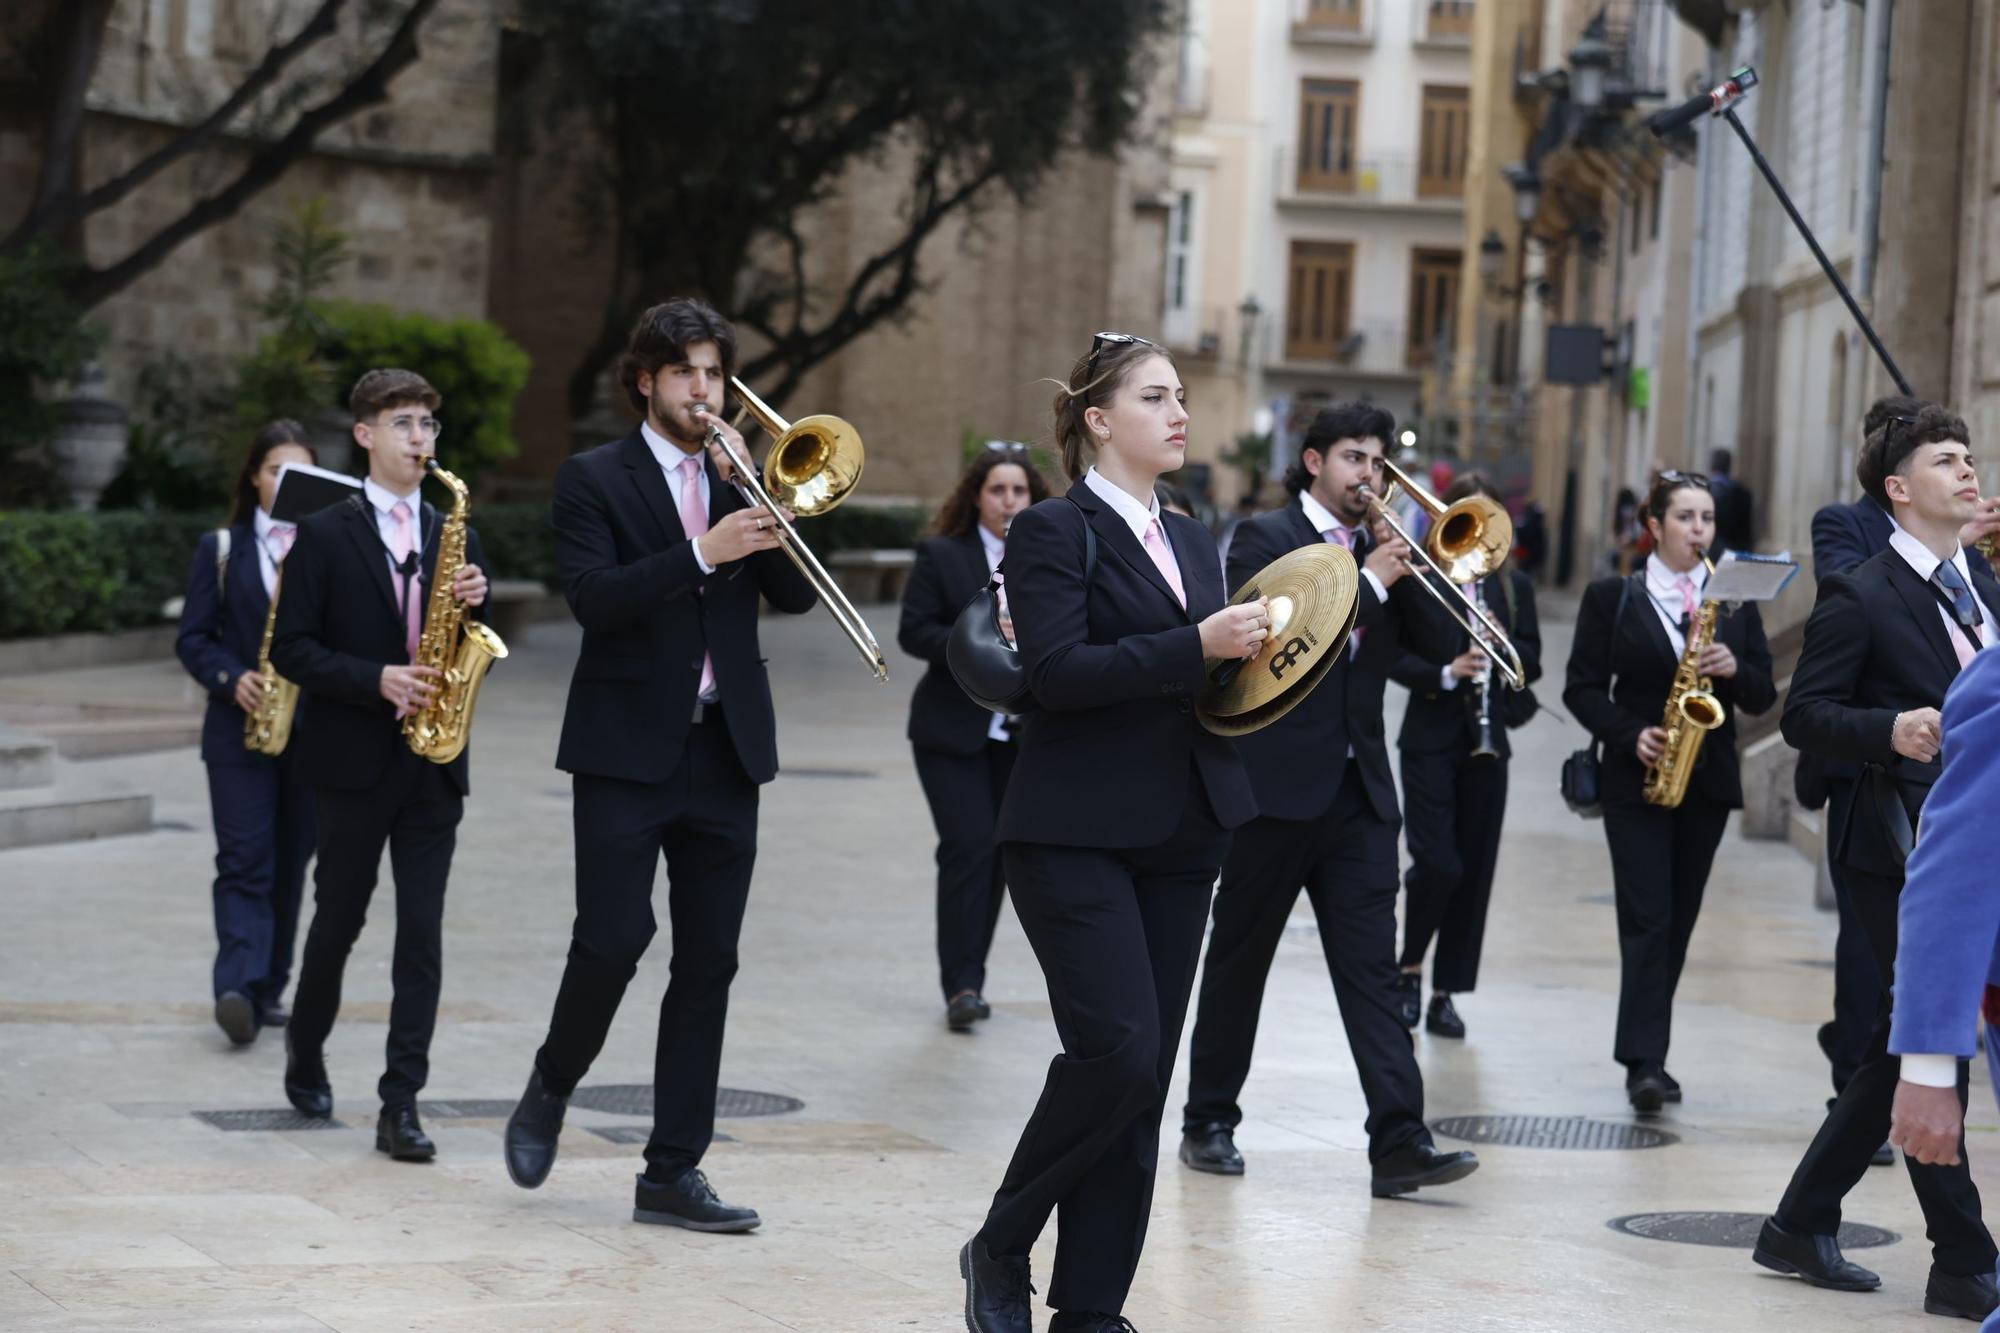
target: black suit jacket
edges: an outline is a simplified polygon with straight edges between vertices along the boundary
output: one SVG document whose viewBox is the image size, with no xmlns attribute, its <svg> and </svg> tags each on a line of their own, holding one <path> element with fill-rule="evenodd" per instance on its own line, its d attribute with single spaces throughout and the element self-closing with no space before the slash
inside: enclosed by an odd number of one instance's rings
<svg viewBox="0 0 2000 1333">
<path fill-rule="evenodd" d="M 1601 790 L 1605 800 L 1640 800 L 1647 770 L 1633 750 L 1641 730 L 1662 724 L 1679 657 L 1644 586 L 1643 572 L 1635 574 L 1615 645 L 1609 642 L 1623 578 L 1613 576 L 1590 583 L 1581 600 L 1563 697 L 1572 714 L 1602 743 Z M 1736 721 L 1738 713 L 1761 714 L 1776 702 L 1772 659 L 1756 606 L 1746 605 L 1718 617 L 1714 640 L 1730 647 L 1738 660 L 1737 675 L 1713 680 L 1713 690 L 1725 711 L 1724 723 L 1704 739 L 1688 791 L 1733 809 L 1742 807 Z"/>
<path fill-rule="evenodd" d="M 920 542 L 902 602 L 897 642 L 906 653 L 926 661 L 928 668 L 912 694 L 907 736 L 915 746 L 961 755 L 978 754 L 987 742 L 992 714 L 970 701 L 956 683 L 946 659 L 946 645 L 959 612 L 990 579 L 982 540 L 977 530 L 953 537 L 933 537 Z"/>
<path fill-rule="evenodd" d="M 584 634 L 567 701 L 555 766 L 569 772 L 653 783 L 665 782 L 680 761 L 697 698 L 704 652 L 711 657 L 727 727 L 744 770 L 758 784 L 770 781 L 778 770 L 773 709 L 757 625 L 760 595 L 782 611 L 801 614 L 816 604 L 816 593 L 782 550 L 764 552 L 702 574 L 662 468 L 636 428 L 628 437 L 567 458 L 558 471 L 553 502 L 554 549 L 569 605 Z M 746 505 L 735 489 L 721 480 L 703 451 L 709 480 L 711 524 Z"/>
<path fill-rule="evenodd" d="M 1392 668 L 1392 678 L 1411 691 L 1397 743 L 1402 750 L 1429 753 L 1469 750 L 1477 743 L 1478 723 L 1477 688 L 1466 680 L 1452 690 L 1441 688 L 1441 665 L 1413 653 L 1403 653 Z M 1513 587 L 1512 612 L 1498 574 L 1480 581 L 1479 592 L 1490 612 L 1499 620 L 1520 659 L 1527 688 L 1542 676 L 1539 624 L 1531 579 L 1515 568 L 1503 571 Z M 1496 673 L 1488 696 L 1491 740 L 1502 758 L 1511 757 L 1511 745 L 1503 719 L 1506 684 Z M 1470 636 L 1456 626 L 1454 657 L 1470 648 Z"/>
<path fill-rule="evenodd" d="M 1924 707 L 1939 708 L 1960 667 L 1934 593 L 1895 549 L 1885 549 L 1849 572 L 1822 579 L 1781 723 L 1787 742 L 1824 760 L 1875 769 L 1892 781 L 1912 828 L 1940 768 L 1939 762 L 1919 763 L 1895 753 L 1890 743 L 1895 714 Z M 1856 800 L 1846 828 L 1833 831 L 1835 855 L 1848 865 L 1875 874 L 1900 875 L 1902 858 L 1895 812 L 1877 799 Z M 1989 610 L 2000 612 L 2000 584 L 1978 567 L 1971 568 L 1973 588 Z"/>
<path fill-rule="evenodd" d="M 1222 828 L 1236 828 L 1257 814 L 1250 785 L 1233 743 L 1202 728 L 1192 702 L 1206 682 L 1198 623 L 1225 604 L 1214 540 L 1200 524 L 1171 512 L 1161 514 L 1188 599 L 1184 609 L 1126 521 L 1081 481 L 1063 498 L 1042 501 L 1014 518 L 1007 548 L 1006 583 L 1017 640 L 1039 710 L 1028 715 L 1000 816 L 998 839 L 1100 848 L 1142 848 L 1163 843 L 1181 823 L 1195 773 Z M 1098 538 L 1098 558 L 1086 582 L 1086 522 Z"/>
<path fill-rule="evenodd" d="M 214 531 L 202 536 L 191 568 L 176 641 L 176 654 L 192 677 L 208 694 L 200 747 L 201 758 L 209 764 L 251 764 L 268 758 L 247 749 L 243 742 L 245 714 L 234 702 L 234 687 L 243 673 L 256 668 L 269 607 L 252 523 L 230 527 L 231 543 L 219 594 L 215 562 L 218 538 Z"/>
<path fill-rule="evenodd" d="M 1357 626 L 1366 630 L 1358 653 L 1342 652 L 1311 694 L 1277 722 L 1237 739 L 1262 815 L 1289 820 L 1314 820 L 1330 808 L 1343 782 L 1350 744 L 1372 807 L 1382 819 L 1395 823 L 1400 817 L 1387 749 L 1382 703 L 1389 674 L 1399 655 L 1409 651 L 1442 665 L 1454 655 L 1457 629 L 1411 574 L 1394 583 L 1384 603 L 1366 578 L 1359 579 Z M 1296 501 L 1279 509 L 1245 519 L 1234 532 L 1228 567 L 1228 586 L 1240 589 L 1265 565 L 1292 550 L 1325 542 Z"/>
<path fill-rule="evenodd" d="M 374 510 L 358 495 L 303 519 L 285 565 L 272 651 L 273 667 L 304 690 L 289 747 L 302 780 L 316 787 L 349 791 L 370 789 L 380 781 L 397 748 L 406 745 L 394 707 L 378 693 L 382 666 L 409 663 L 399 599 L 402 581 L 393 579 Z M 421 510 L 423 583 L 412 585 L 427 618 L 441 526 L 440 513 L 426 501 Z M 468 794 L 468 748 L 444 768 L 460 794 Z M 466 561 L 485 567 L 476 531 L 467 530 Z"/>
</svg>

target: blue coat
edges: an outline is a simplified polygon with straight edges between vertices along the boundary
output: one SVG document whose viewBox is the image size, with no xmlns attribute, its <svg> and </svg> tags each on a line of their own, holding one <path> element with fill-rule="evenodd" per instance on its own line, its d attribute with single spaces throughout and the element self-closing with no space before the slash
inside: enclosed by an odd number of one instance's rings
<svg viewBox="0 0 2000 1333">
<path fill-rule="evenodd" d="M 1976 1046 L 1976 1023 L 1985 986 L 2000 979 L 2000 883 L 1993 874 L 1991 840 L 1992 794 L 2000 771 L 2000 651 L 1981 651 L 1957 677 L 1945 697 L 1942 769 L 1925 802 L 1899 905 L 1899 943 L 1889 1048 L 1894 1054 L 1931 1053 L 1972 1057 Z"/>
<path fill-rule="evenodd" d="M 247 764 L 267 760 L 243 745 L 244 712 L 234 703 L 233 692 L 239 676 L 255 668 L 270 603 L 263 585 L 253 524 L 245 523 L 231 528 L 231 546 L 219 597 L 215 565 L 218 536 L 212 531 L 202 537 L 192 563 L 175 650 L 188 672 L 209 694 L 202 734 L 201 757 L 206 763 Z"/>
</svg>

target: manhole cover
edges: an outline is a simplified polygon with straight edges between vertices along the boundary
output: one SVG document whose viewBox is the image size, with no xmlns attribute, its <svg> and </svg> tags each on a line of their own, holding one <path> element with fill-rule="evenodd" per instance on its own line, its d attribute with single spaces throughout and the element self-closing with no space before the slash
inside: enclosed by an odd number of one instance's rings
<svg viewBox="0 0 2000 1333">
<path fill-rule="evenodd" d="M 516 1101 L 492 1099 L 452 1099 L 454 1100 L 420 1101 L 419 1106 L 420 1116 L 441 1119 L 486 1119 L 511 1117 L 517 1105 Z"/>
<path fill-rule="evenodd" d="M 605 1085 L 596 1087 L 579 1087 L 572 1097 L 572 1105 L 611 1114 L 651 1117 L 654 1110 L 653 1085 Z M 776 1094 L 727 1088 L 718 1089 L 716 1116 L 729 1118 L 787 1114 L 802 1109 L 804 1103 L 797 1099 Z"/>
<path fill-rule="evenodd" d="M 1613 1230 L 1644 1239 L 1747 1250 L 1753 1248 L 1765 1216 L 1757 1213 L 1713 1212 L 1668 1212 L 1633 1214 L 1612 1219 L 1607 1225 Z M 1838 1242 L 1843 1251 L 1884 1246 L 1900 1241 L 1899 1234 L 1866 1224 L 1844 1222 L 1839 1229 Z"/>
<path fill-rule="evenodd" d="M 643 1145 L 649 1141 L 651 1131 L 648 1127 L 616 1125 L 612 1126 L 591 1126 L 588 1131 L 595 1136 L 612 1143 L 622 1145 Z M 714 1142 L 736 1142 L 732 1136 L 718 1131 L 712 1137 Z"/>
<path fill-rule="evenodd" d="M 192 1116 L 221 1131 L 291 1131 L 341 1129 L 346 1127 L 337 1120 L 305 1116 L 291 1108 L 268 1109 L 193 1111 Z"/>
<path fill-rule="evenodd" d="M 1451 1117 L 1432 1122 L 1433 1130 L 1448 1137 L 1479 1144 L 1573 1150 L 1602 1150 L 1654 1148 L 1679 1142 L 1676 1135 L 1649 1126 L 1574 1117 L 1505 1115 Z"/>
</svg>

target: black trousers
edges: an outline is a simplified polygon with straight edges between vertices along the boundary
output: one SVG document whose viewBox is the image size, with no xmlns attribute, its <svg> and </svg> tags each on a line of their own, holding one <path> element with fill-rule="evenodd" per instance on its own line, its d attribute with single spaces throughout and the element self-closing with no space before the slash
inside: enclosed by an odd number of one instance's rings
<svg viewBox="0 0 2000 1333">
<path fill-rule="evenodd" d="M 1469 744 L 1438 752 L 1401 752 L 1406 841 L 1412 862 L 1404 878 L 1407 904 L 1401 965 L 1406 969 L 1419 967 L 1434 937 L 1438 946 L 1432 970 L 1432 990 L 1452 995 L 1475 990 L 1507 796 L 1508 759 L 1497 757 L 1472 757 Z"/>
<path fill-rule="evenodd" d="M 665 856 L 673 950 L 670 981 L 661 1001 L 655 1054 L 653 1131 L 644 1152 L 649 1179 L 670 1181 L 700 1162 L 713 1138 L 716 1099 L 729 989 L 738 966 L 738 942 L 755 861 L 759 789 L 742 768 L 719 708 L 691 729 L 681 762 L 665 783 L 653 784 L 582 774 L 572 776 L 577 910 L 567 962 L 547 1036 L 535 1059 L 546 1089 L 565 1096 L 572 1091 L 600 1053 L 618 1005 L 657 927 L 652 898 L 660 857 Z"/>
<path fill-rule="evenodd" d="M 384 1073 L 377 1087 L 384 1106 L 411 1104 L 428 1080 L 428 1048 L 434 1031 L 441 981 L 442 907 L 464 801 L 445 770 L 399 746 L 378 787 L 362 791 L 316 791 L 317 858 L 314 914 L 305 945 L 288 1035 L 297 1051 L 309 1054 L 321 1051 L 339 1011 L 345 962 L 363 927 L 386 843 L 394 881 L 396 929 L 392 961 L 392 996 Z"/>
<path fill-rule="evenodd" d="M 1605 802 L 1603 819 L 1612 862 L 1621 966 L 1621 984 L 1613 1057 L 1629 1068 L 1666 1061 L 1670 1040 L 1672 1006 L 1716 851 L 1731 809 L 1690 791 L 1679 807 L 1667 809 L 1636 798 Z"/>
<path fill-rule="evenodd" d="M 997 817 L 1018 748 L 1016 743 L 989 740 L 978 754 L 962 755 L 913 746 L 915 764 L 939 840 L 937 849 L 936 934 L 942 993 L 947 1000 L 963 991 L 983 992 L 986 962 L 1005 894 L 1005 876 L 995 835 Z"/>
<path fill-rule="evenodd" d="M 1379 817 L 1368 801 L 1357 768 L 1351 763 L 1331 809 L 1315 822 L 1259 818 L 1237 831 L 1222 870 L 1192 1042 L 1189 1095 L 1184 1110 L 1184 1129 L 1219 1124 L 1234 1128 L 1243 1118 L 1237 1099 L 1250 1068 L 1264 988 L 1289 913 L 1303 887 L 1312 904 L 1336 997 L 1367 1103 L 1371 1161 L 1430 1134 L 1423 1123 L 1423 1086 L 1409 1033 L 1400 1025 L 1396 1007 L 1395 907 L 1398 889 L 1395 826 Z"/>
<path fill-rule="evenodd" d="M 1830 1048 L 1831 1075 L 1835 1094 L 1841 1093 L 1865 1058 L 1881 1010 L 1881 993 L 1886 989 L 1866 933 L 1854 909 L 1845 865 L 1835 856 L 1828 856 L 1828 867 L 1836 898 L 1838 929 L 1835 950 L 1835 992 Z M 1855 798 L 1856 781 L 1848 778 L 1828 778 L 1827 827 L 1829 835 L 1844 827 Z"/>
<path fill-rule="evenodd" d="M 233 991 L 249 996 L 259 1014 L 278 1003 L 290 979 L 306 867 L 313 854 L 316 835 L 313 791 L 294 778 L 290 754 L 276 756 L 246 755 L 247 762 L 206 765 L 217 846 L 212 901 L 218 948 L 212 970 L 213 996 Z"/>
<path fill-rule="evenodd" d="M 1196 775 L 1190 808 L 1173 838 L 1153 848 L 1114 850 L 1017 843 L 1002 846 L 1014 906 L 1043 971 L 1063 1052 L 1051 1062 L 1039 1102 L 1026 1125 L 979 1235 L 995 1255 L 1027 1255 L 1054 1211 L 1059 1239 L 1047 1299 L 1055 1309 L 1118 1314 L 1131 1286 L 1147 1229 L 1157 1158 L 1159 1129 L 1196 969 L 1212 886 L 1229 836 L 1217 825 Z"/>
<path fill-rule="evenodd" d="M 1782 1224 L 1816 1234 L 1837 1235 L 1843 1199 L 1867 1171 L 1872 1155 L 1887 1137 L 1901 1060 L 1886 1049 L 1890 1030 L 1890 996 L 1886 988 L 1879 998 L 1879 1012 L 1863 1061 L 1838 1097 L 1794 1173 L 1775 1214 Z M 1981 1218 L 1981 1205 L 1961 1132 L 1958 1166 L 1925 1165 L 1906 1155 L 1902 1157 L 1926 1220 L 1936 1265 L 1948 1273 L 1966 1276 L 1993 1272 L 1996 1247 Z M 1902 879 L 1872 875 L 1848 868 L 1846 873 L 1856 915 L 1884 982 L 1892 980 L 1897 938 L 1897 908 Z M 1968 1064 L 1958 1062 L 1958 1095 L 1962 1110 L 1968 1102 Z"/>
</svg>

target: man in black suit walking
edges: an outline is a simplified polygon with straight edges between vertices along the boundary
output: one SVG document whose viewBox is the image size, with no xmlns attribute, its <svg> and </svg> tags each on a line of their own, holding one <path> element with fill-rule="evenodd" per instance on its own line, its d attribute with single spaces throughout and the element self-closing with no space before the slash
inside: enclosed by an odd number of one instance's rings
<svg viewBox="0 0 2000 1333">
<path fill-rule="evenodd" d="M 1852 907 L 1886 983 L 1893 973 L 1903 864 L 1926 797 L 1939 772 L 1940 706 L 1958 671 L 2000 634 L 2000 584 L 1969 566 L 1958 536 L 1981 504 L 1964 423 L 1942 408 L 1926 404 L 1913 414 L 1890 420 L 1870 439 L 1856 468 L 1864 490 L 1896 520 L 1887 547 L 1852 571 L 1822 579 L 1781 725 L 1788 743 L 1821 758 L 1860 766 L 1845 822 L 1828 832 L 1846 875 Z M 1842 1256 L 1837 1241 L 1842 1203 L 1887 1135 L 1901 1062 L 1887 1051 L 1889 1003 L 1885 994 L 1867 1051 L 1800 1162 L 1775 1212 L 1765 1223 L 1753 1256 L 1761 1265 L 1837 1290 L 1872 1290 L 1881 1279 Z M 1924 1308 L 1933 1313 L 1981 1319 L 1998 1304 L 1993 1275 L 1995 1252 L 1966 1163 L 1928 1165 L 1904 1158 L 1926 1219 L 1934 1257 Z M 1966 1098 L 1967 1070 L 1959 1060 L 1955 1075 L 1961 1106 Z"/>
<path fill-rule="evenodd" d="M 402 735 L 402 718 L 433 701 L 439 672 L 414 662 L 436 570 L 441 517 L 419 494 L 427 460 L 437 448 L 439 395 L 421 375 L 387 368 L 363 375 L 351 394 L 355 438 L 369 458 L 362 494 L 303 519 L 286 565 L 271 653 L 274 668 L 304 691 L 291 745 L 298 771 L 315 790 L 317 822 L 316 912 L 305 945 L 287 1040 L 286 1094 L 307 1116 L 331 1116 L 333 1095 L 321 1053 L 340 1006 L 344 963 L 363 925 L 386 843 L 394 875 L 396 922 L 389 1029 L 376 1147 L 398 1160 L 429 1161 L 436 1149 L 419 1124 L 415 1102 L 426 1080 L 440 987 L 443 900 L 468 783 L 468 749 L 443 766 L 414 754 Z M 471 609 L 483 605 L 487 591 L 477 534 L 466 532 L 466 564 L 454 575 L 453 595 Z"/>
<path fill-rule="evenodd" d="M 779 547 L 776 518 L 738 495 L 723 451 L 704 447 L 713 425 L 741 449 L 741 437 L 719 419 L 724 389 L 737 357 L 734 330 L 714 309 L 697 300 L 674 299 L 648 309 L 634 327 L 620 377 L 643 423 L 628 437 L 567 459 L 557 474 L 553 511 L 556 554 L 570 606 L 584 633 L 565 712 L 556 766 L 572 774 L 577 909 L 569 955 L 544 1045 L 506 1133 L 505 1162 L 516 1184 L 534 1189 L 551 1169 L 567 1100 L 600 1051 L 618 1004 L 656 927 L 651 894 L 660 856 L 667 858 L 673 975 L 662 1001 L 656 1048 L 654 1125 L 636 1192 L 634 1220 L 719 1232 L 748 1231 L 761 1221 L 755 1210 L 723 1204 L 698 1168 L 712 1137 L 727 1001 L 756 853 L 758 788 L 777 774 L 774 713 L 756 629 L 760 596 L 782 611 L 804 613 L 817 595 Z"/>
<path fill-rule="evenodd" d="M 1410 575 L 1407 545 L 1369 533 L 1366 490 L 1381 491 L 1383 451 L 1395 432 L 1393 415 L 1371 404 L 1349 403 L 1327 408 L 1314 419 L 1286 481 L 1295 503 L 1242 522 L 1231 545 L 1227 584 L 1239 588 L 1266 564 L 1293 549 L 1328 541 L 1348 547 L 1363 566 L 1357 620 L 1348 650 L 1307 698 L 1276 723 L 1237 740 L 1261 814 L 1237 832 L 1221 871 L 1193 1038 L 1180 1159 L 1192 1169 L 1235 1176 L 1245 1169 L 1232 1137 L 1242 1115 L 1237 1099 L 1249 1069 L 1265 982 L 1292 906 L 1302 887 L 1311 899 L 1343 1021 L 1367 1098 L 1373 1192 L 1382 1197 L 1460 1179 L 1478 1166 L 1473 1153 L 1438 1153 L 1422 1120 L 1422 1077 L 1397 1011 L 1395 933 L 1398 809 L 1384 735 L 1383 696 L 1390 667 L 1405 647 L 1442 666 L 1456 654 L 1455 627 Z"/>
</svg>

